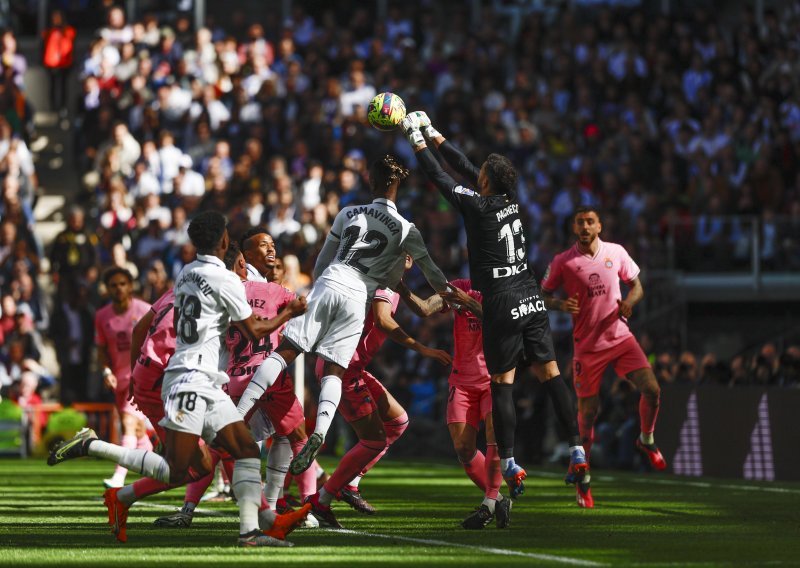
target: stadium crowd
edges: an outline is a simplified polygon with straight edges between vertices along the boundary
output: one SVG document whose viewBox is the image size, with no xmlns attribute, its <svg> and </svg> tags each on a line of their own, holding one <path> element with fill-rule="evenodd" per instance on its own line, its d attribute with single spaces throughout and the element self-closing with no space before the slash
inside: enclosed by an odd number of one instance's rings
<svg viewBox="0 0 800 568">
<path fill-rule="evenodd" d="M 365 108 L 376 92 L 397 91 L 410 109 L 426 109 L 439 129 L 478 161 L 492 151 L 510 156 L 520 173 L 520 191 L 528 219 L 531 265 L 540 278 L 553 255 L 570 245 L 570 213 L 580 204 L 601 205 L 605 239 L 622 243 L 645 271 L 669 266 L 729 268 L 749 262 L 752 242 L 744 224 L 757 220 L 763 269 L 800 270 L 800 9 L 766 13 L 761 27 L 752 12 L 726 27 L 700 8 L 685 16 L 647 14 L 641 9 L 597 8 L 591 12 L 527 13 L 512 27 L 501 12 L 485 9 L 475 26 L 460 2 L 391 4 L 387 19 L 376 22 L 367 6 L 346 2 L 309 15 L 298 1 L 285 23 L 276 16 L 226 29 L 213 25 L 194 31 L 186 14 L 167 25 L 151 15 L 129 23 L 122 8 L 112 7 L 86 54 L 76 54 L 75 65 L 80 84 L 74 127 L 83 194 L 49 253 L 56 290 L 51 317 L 36 281 L 42 250 L 32 230 L 36 177 L 26 140 L 24 105 L 17 104 L 25 62 L 14 53 L 12 33 L 3 34 L 0 135 L 0 173 L 3 177 L 0 234 L 0 276 L 2 283 L 3 384 L 28 393 L 32 382 L 45 387 L 54 382 L 37 362 L 42 332 L 54 339 L 64 380 L 63 401 L 101 394 L 89 384 L 93 313 L 104 301 L 100 272 L 113 264 L 131 270 L 143 300 L 155 302 L 194 253 L 185 230 L 193 213 L 213 209 L 227 213 L 234 236 L 262 224 L 275 239 L 286 270 L 284 285 L 300 293 L 308 290 L 314 260 L 339 207 L 369 199 L 366 174 L 369 161 L 387 152 L 413 163 L 413 156 L 402 137 L 368 128 Z M 712 354 L 679 353 L 642 340 L 661 381 L 800 386 L 800 347 L 765 345 L 758 354 L 721 362 Z M 415 172 L 402 188 L 399 210 L 421 229 L 438 264 L 452 277 L 466 274 L 466 253 L 459 218 Z M 412 414 L 432 417 L 441 412 L 446 372 L 413 352 L 387 345 L 376 362 L 384 378 Z M 401 308 L 399 321 L 426 343 L 449 349 L 451 320 L 445 313 L 423 322 Z M 613 383 L 607 407 L 626 404 L 624 384 Z M 534 391 L 519 404 L 533 405 Z"/>
</svg>

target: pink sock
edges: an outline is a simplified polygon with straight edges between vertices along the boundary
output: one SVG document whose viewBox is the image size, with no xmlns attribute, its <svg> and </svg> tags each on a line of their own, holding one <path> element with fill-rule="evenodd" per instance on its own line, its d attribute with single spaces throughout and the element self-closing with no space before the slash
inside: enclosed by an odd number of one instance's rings
<svg viewBox="0 0 800 568">
<path fill-rule="evenodd" d="M 145 435 L 138 438 L 136 448 L 137 449 L 148 451 L 153 451 L 153 447 L 151 439 L 146 435 Z"/>
<path fill-rule="evenodd" d="M 485 460 L 485 455 L 480 451 L 478 449 L 472 459 L 467 463 L 462 462 L 462 465 L 469 478 L 485 493 L 487 490 L 487 484 Z"/>
<path fill-rule="evenodd" d="M 360 440 L 357 444 L 350 449 L 343 457 L 338 465 L 324 486 L 325 490 L 331 495 L 335 495 L 346 485 L 368 464 L 385 449 L 386 445 L 385 441 L 369 441 Z"/>
<path fill-rule="evenodd" d="M 584 448 L 587 460 L 589 459 L 594 437 L 594 419 L 590 417 L 585 417 L 579 413 L 578 418 L 579 433 L 580 435 L 582 444 Z"/>
<path fill-rule="evenodd" d="M 151 478 L 143 477 L 132 484 L 132 487 L 137 500 L 144 498 L 151 495 L 177 487 L 178 485 L 164 483 Z"/>
<path fill-rule="evenodd" d="M 655 405 L 651 403 L 645 395 L 640 395 L 639 410 L 641 425 L 641 431 L 646 434 L 653 433 L 659 409 L 659 398 L 656 398 Z"/>
<path fill-rule="evenodd" d="M 363 477 L 386 453 L 391 445 L 402 435 L 407 428 L 409 421 L 407 413 L 404 412 L 402 415 L 394 419 L 384 422 L 384 430 L 386 434 L 386 440 L 387 444 L 380 454 L 373 459 L 369 464 L 363 468 L 359 475 Z"/>
<path fill-rule="evenodd" d="M 134 449 L 137 448 L 138 440 L 135 435 L 123 435 L 121 442 L 122 447 L 130 449 Z M 127 469 L 117 464 L 113 476 L 124 480 L 127 473 Z"/>
<path fill-rule="evenodd" d="M 301 500 L 317 492 L 316 482 L 317 468 L 313 464 L 302 473 L 294 477 L 296 481 Z M 291 442 L 292 452 L 295 457 L 305 445 L 307 441 L 307 437 L 305 439 Z M 290 479 L 290 475 L 287 473 L 287 479 Z"/>
<path fill-rule="evenodd" d="M 497 499 L 500 487 L 502 483 L 502 476 L 500 468 L 500 463 L 499 456 L 496 444 L 487 444 L 487 450 L 485 458 L 485 473 L 487 481 L 487 486 L 485 496 L 491 499 Z"/>
</svg>

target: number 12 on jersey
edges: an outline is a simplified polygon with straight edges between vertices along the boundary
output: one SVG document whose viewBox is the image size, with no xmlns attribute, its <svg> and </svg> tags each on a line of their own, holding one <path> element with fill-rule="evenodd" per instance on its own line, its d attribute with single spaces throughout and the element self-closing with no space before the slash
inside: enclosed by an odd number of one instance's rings
<svg viewBox="0 0 800 568">
<path fill-rule="evenodd" d="M 362 263 L 361 260 L 377 257 L 383 252 L 388 243 L 388 239 L 384 234 L 377 230 L 368 230 L 361 234 L 361 227 L 352 224 L 343 231 L 338 259 L 343 263 L 355 268 L 364 274 L 369 273 L 369 268 Z"/>
</svg>

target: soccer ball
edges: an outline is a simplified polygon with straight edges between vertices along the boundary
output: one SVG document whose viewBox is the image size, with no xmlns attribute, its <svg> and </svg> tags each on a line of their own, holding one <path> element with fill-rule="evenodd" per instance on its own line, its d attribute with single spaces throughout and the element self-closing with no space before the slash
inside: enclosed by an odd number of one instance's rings
<svg viewBox="0 0 800 568">
<path fill-rule="evenodd" d="M 368 108 L 367 117 L 370 124 L 375 128 L 382 131 L 390 131 L 399 125 L 406 115 L 406 108 L 402 99 L 395 94 L 388 92 L 384 92 L 375 96 L 370 103 Z"/>
</svg>

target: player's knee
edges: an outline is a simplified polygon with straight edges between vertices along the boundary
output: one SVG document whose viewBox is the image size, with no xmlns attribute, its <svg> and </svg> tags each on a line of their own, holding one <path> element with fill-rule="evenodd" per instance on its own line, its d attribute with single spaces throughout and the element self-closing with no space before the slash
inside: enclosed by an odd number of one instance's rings
<svg viewBox="0 0 800 568">
<path fill-rule="evenodd" d="M 260 459 L 261 455 L 258 445 L 252 441 L 248 441 L 246 442 L 238 444 L 237 453 L 239 455 L 234 455 L 234 459 L 244 459 L 255 458 Z"/>
<path fill-rule="evenodd" d="M 656 381 L 652 381 L 647 383 L 642 390 L 642 394 L 651 405 L 658 405 L 659 403 L 661 390 L 660 387 Z"/>
<path fill-rule="evenodd" d="M 138 435 L 137 429 L 139 425 L 139 420 L 135 417 L 129 414 L 123 414 L 122 419 L 123 430 L 125 435 Z"/>
<path fill-rule="evenodd" d="M 472 441 L 464 440 L 456 440 L 454 443 L 454 448 L 460 462 L 463 463 L 468 463 L 473 459 L 476 453 L 476 445 Z"/>
</svg>

